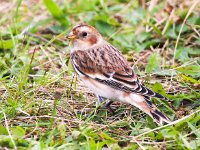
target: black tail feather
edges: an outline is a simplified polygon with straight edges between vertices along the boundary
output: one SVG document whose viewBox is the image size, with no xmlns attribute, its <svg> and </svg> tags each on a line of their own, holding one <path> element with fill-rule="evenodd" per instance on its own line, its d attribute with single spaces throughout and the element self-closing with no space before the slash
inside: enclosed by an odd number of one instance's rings
<svg viewBox="0 0 200 150">
<path fill-rule="evenodd" d="M 150 115 L 154 120 L 157 124 L 161 125 L 164 123 L 162 122 L 169 123 L 171 122 L 168 117 L 167 117 L 154 105 L 151 101 L 148 96 L 144 96 L 146 97 L 144 98 L 150 109 Z"/>
</svg>

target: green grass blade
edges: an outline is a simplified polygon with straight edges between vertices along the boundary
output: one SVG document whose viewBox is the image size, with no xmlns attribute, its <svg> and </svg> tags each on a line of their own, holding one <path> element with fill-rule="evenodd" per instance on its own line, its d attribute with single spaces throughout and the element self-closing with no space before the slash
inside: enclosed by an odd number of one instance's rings
<svg viewBox="0 0 200 150">
<path fill-rule="evenodd" d="M 46 7 L 51 14 L 55 19 L 61 23 L 61 25 L 69 26 L 70 23 L 68 21 L 65 17 L 64 13 L 63 12 L 59 6 L 52 0 L 43 0 L 44 3 Z"/>
</svg>

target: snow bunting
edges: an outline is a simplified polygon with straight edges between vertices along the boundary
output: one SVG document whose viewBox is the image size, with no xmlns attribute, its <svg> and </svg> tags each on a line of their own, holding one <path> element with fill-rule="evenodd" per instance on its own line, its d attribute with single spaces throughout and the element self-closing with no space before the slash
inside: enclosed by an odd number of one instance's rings
<svg viewBox="0 0 200 150">
<path fill-rule="evenodd" d="M 98 99 L 98 103 L 101 103 L 107 99 L 112 100 L 106 104 L 108 106 L 114 101 L 118 100 L 119 101 L 133 105 L 140 109 L 149 115 L 157 124 L 162 125 L 163 122 L 169 123 L 171 121 L 151 102 L 150 97 L 154 97 L 162 99 L 168 99 L 158 93 L 156 93 L 149 89 L 143 86 L 139 81 L 136 74 L 133 71 L 131 67 L 123 56 L 118 49 L 113 46 L 104 40 L 100 33 L 93 27 L 86 24 L 79 24 L 73 28 L 67 36 L 68 39 L 72 40 L 73 46 L 71 50 L 71 62 L 75 71 L 85 84 L 97 95 Z"/>
</svg>

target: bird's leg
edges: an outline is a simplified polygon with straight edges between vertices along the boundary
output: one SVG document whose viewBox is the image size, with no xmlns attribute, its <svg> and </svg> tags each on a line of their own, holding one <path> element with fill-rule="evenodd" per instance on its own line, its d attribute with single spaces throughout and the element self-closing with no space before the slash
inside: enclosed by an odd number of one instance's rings
<svg viewBox="0 0 200 150">
<path fill-rule="evenodd" d="M 110 100 L 105 104 L 105 107 L 108 108 L 108 107 L 111 108 L 110 105 L 114 102 Z"/>
<path fill-rule="evenodd" d="M 99 105 L 105 101 L 106 101 L 106 98 L 102 97 L 97 95 L 98 98 L 97 105 Z"/>
<path fill-rule="evenodd" d="M 113 111 L 112 107 L 109 106 L 114 102 L 110 100 L 104 105 L 113 115 L 114 113 L 114 109 Z"/>
<path fill-rule="evenodd" d="M 105 104 L 104 103 L 104 107 L 108 109 L 111 113 L 114 113 L 114 110 L 109 106 L 114 102 L 110 100 Z M 107 100 L 105 99 L 107 98 L 101 97 L 103 96 L 98 96 L 98 100 L 97 104 L 101 104 L 102 103 Z"/>
</svg>

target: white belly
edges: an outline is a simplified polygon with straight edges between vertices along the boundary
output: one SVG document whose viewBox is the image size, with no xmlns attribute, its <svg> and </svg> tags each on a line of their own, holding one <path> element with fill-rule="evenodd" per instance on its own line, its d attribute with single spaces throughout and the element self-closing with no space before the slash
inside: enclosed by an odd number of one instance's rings
<svg viewBox="0 0 200 150">
<path fill-rule="evenodd" d="M 82 80 L 88 88 L 92 90 L 95 94 L 101 96 L 112 100 L 116 100 L 120 98 L 118 97 L 121 97 L 122 92 L 118 90 L 114 89 L 113 88 L 99 82 L 92 79 L 88 80 L 86 79 L 82 79 Z"/>
<path fill-rule="evenodd" d="M 122 102 L 127 103 L 134 105 L 139 108 L 140 108 L 137 103 L 140 102 L 144 101 L 144 100 L 143 96 L 139 95 L 135 93 L 126 93 L 126 92 L 115 89 L 105 84 L 99 82 L 91 78 L 84 77 L 79 76 L 81 79 L 89 89 L 91 89 L 96 95 L 101 96 L 108 99 L 113 100 L 117 100 Z"/>
</svg>

